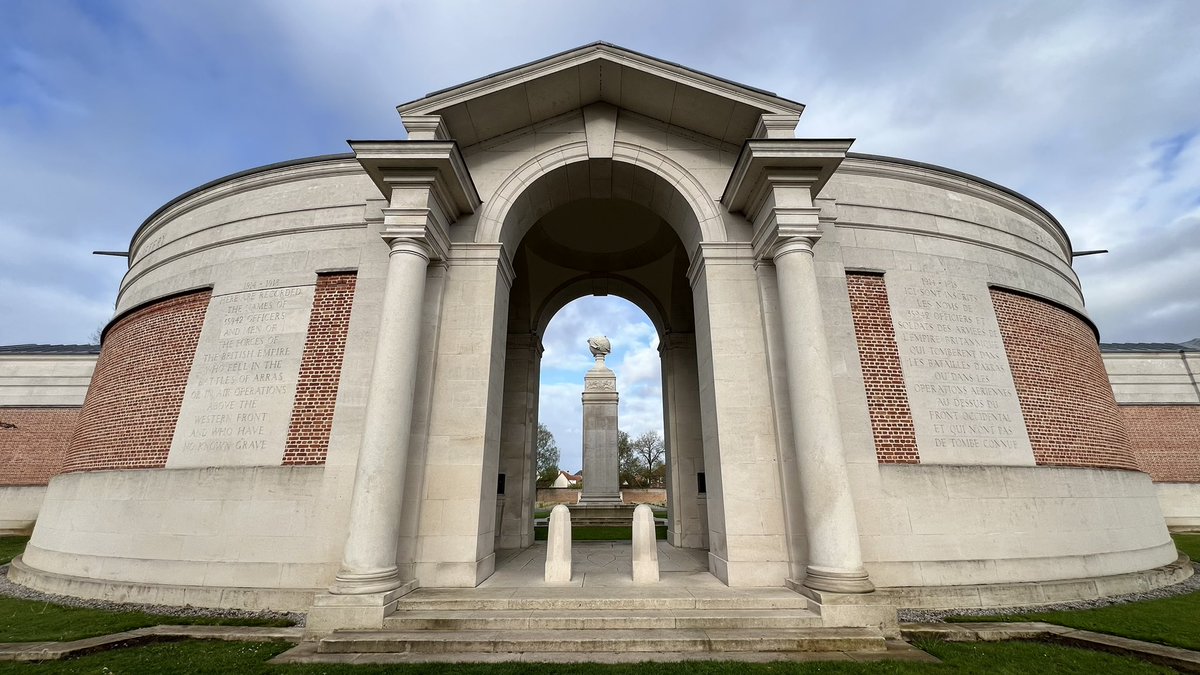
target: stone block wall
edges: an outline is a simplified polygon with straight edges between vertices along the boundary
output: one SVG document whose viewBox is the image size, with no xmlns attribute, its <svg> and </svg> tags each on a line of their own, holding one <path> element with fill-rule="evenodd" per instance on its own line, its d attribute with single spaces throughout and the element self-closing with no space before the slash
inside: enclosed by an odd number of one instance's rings
<svg viewBox="0 0 1200 675">
<path fill-rule="evenodd" d="M 6 407 L 0 409 L 0 487 L 17 486 L 44 485 L 61 470 L 65 453 L 79 417 L 79 407 Z"/>
<path fill-rule="evenodd" d="M 1133 450 L 1141 467 L 1157 483 L 1200 483 L 1200 405 L 1126 405 L 1119 408 L 1130 438 Z"/>
<path fill-rule="evenodd" d="M 1095 335 L 1085 321 L 1072 312 L 1051 303 L 994 287 L 991 294 L 1036 462 L 1043 465 L 1112 468 L 1134 470 L 1139 468 L 1104 369 Z"/>
<path fill-rule="evenodd" d="M 356 284 L 356 272 L 345 272 L 318 276 L 284 454 L 283 464 L 308 465 L 324 464 L 327 454 Z"/>
<path fill-rule="evenodd" d="M 164 467 L 210 296 L 209 290 L 201 290 L 155 302 L 129 313 L 108 329 L 81 415 L 80 422 L 70 442 L 63 470 L 67 472 Z"/>
</svg>

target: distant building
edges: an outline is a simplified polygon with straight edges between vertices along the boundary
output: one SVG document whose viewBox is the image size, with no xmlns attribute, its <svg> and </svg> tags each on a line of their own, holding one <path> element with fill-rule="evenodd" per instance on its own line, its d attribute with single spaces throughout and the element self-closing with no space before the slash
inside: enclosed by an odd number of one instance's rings
<svg viewBox="0 0 1200 675">
<path fill-rule="evenodd" d="M 567 488 L 577 486 L 581 480 L 581 476 L 572 474 L 562 470 L 560 470 L 558 475 L 550 487 L 559 488 Z"/>
<path fill-rule="evenodd" d="M 1164 343 L 1101 343 L 1105 367 L 1140 467 L 1154 481 L 1162 511 L 1169 527 L 1184 530 L 1200 530 L 1200 338 L 1180 344 Z"/>
</svg>

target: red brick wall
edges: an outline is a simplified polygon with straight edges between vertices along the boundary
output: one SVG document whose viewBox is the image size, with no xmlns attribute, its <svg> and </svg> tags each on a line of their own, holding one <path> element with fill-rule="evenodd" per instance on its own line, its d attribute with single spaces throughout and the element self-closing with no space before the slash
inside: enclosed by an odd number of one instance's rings
<svg viewBox="0 0 1200 675">
<path fill-rule="evenodd" d="M 206 290 L 167 299 L 139 309 L 122 318 L 108 330 L 75 432 L 68 450 L 63 472 L 121 469 L 156 468 L 165 465 L 193 358 L 211 293 Z"/>
<path fill-rule="evenodd" d="M 1200 405 L 1122 405 L 1120 411 L 1130 438 L 1134 453 L 1142 469 L 1150 475 L 1155 482 L 1175 482 L 1200 483 Z"/>
<path fill-rule="evenodd" d="M 848 272 L 847 281 L 854 327 L 867 396 L 868 407 L 878 462 L 883 463 L 919 463 L 919 457 L 913 421 L 908 399 L 883 275 Z"/>
<path fill-rule="evenodd" d="M 285 450 L 283 464 L 317 465 L 325 463 L 356 283 L 356 273 L 323 274 L 318 277 Z"/>
<path fill-rule="evenodd" d="M 14 407 L 0 409 L 0 486 L 44 485 L 61 470 L 65 453 L 79 416 L 80 409 L 76 407 Z"/>
<path fill-rule="evenodd" d="M 991 295 L 1037 465 L 1044 465 L 1139 469 L 1107 377 L 1094 333 L 1080 317 L 1054 304 L 993 287 Z"/>
</svg>

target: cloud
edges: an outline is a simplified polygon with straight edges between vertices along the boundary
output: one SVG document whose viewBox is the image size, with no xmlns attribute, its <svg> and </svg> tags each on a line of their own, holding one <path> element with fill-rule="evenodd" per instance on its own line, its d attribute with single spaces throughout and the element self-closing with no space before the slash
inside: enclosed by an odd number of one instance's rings
<svg viewBox="0 0 1200 675">
<path fill-rule="evenodd" d="M 1090 309 L 1105 339 L 1174 340 L 1200 335 L 1200 314 L 1190 310 L 1198 273 L 1187 233 L 1194 232 L 1200 177 L 1194 157 L 1200 124 L 1200 51 L 1193 48 L 1200 3 L 1116 0 L 1069 4 L 1022 0 L 950 4 L 942 1 L 809 3 L 761 2 L 750 12 L 738 4 L 621 1 L 587 5 L 553 2 L 396 3 L 390 0 L 276 2 L 268 0 L 162 3 L 129 0 L 110 2 L 0 2 L 0 210 L 0 228 L 23 234 L 22 255 L 44 263 L 2 276 L 4 294 L 37 292 L 46 304 L 0 323 L 0 343 L 65 340 L 91 331 L 96 307 L 111 303 L 116 291 L 112 275 L 57 249 L 122 248 L 141 219 L 179 192 L 235 170 L 300 156 L 346 150 L 341 139 L 403 136 L 394 105 L 436 90 L 600 38 L 806 102 L 801 135 L 857 137 L 854 150 L 907 157 L 968 171 L 1019 190 L 1046 206 L 1064 224 L 1077 248 L 1110 248 L 1112 255 L 1078 262 Z M 561 357 L 576 364 L 583 358 L 563 343 Z"/>
<path fill-rule="evenodd" d="M 663 432 L 661 378 L 661 363 L 657 349 L 658 336 L 653 325 L 642 311 L 630 302 L 615 296 L 585 296 L 567 304 L 551 320 L 543 337 L 544 351 L 541 368 L 541 386 L 539 394 L 539 420 L 550 428 L 560 449 L 560 468 L 573 471 L 582 467 L 582 408 L 581 397 L 584 375 L 595 363 L 586 346 L 587 337 L 607 334 L 614 347 L 605 364 L 617 374 L 619 397 L 618 419 L 620 428 L 635 436 L 646 431 Z"/>
</svg>

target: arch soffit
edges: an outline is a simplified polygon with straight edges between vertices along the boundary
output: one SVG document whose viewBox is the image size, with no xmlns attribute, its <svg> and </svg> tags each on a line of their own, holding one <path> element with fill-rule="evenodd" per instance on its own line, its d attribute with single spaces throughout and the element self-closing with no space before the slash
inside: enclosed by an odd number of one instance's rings
<svg viewBox="0 0 1200 675">
<path fill-rule="evenodd" d="M 632 303 L 645 313 L 655 328 L 661 339 L 670 329 L 666 322 L 667 312 L 651 292 L 636 282 L 626 278 L 602 274 L 589 274 L 572 279 L 559 286 L 549 293 L 537 309 L 535 316 L 535 331 L 538 336 L 544 335 L 550 321 L 564 307 L 571 302 L 582 297 L 593 295 L 598 284 L 603 284 L 608 295 L 619 297 Z"/>
<path fill-rule="evenodd" d="M 676 231 L 691 255 L 700 242 L 727 242 L 724 224 L 713 199 L 695 177 L 673 160 L 656 150 L 618 140 L 614 143 L 612 161 L 648 172 L 659 183 L 669 188 L 673 198 L 665 205 L 661 200 L 639 199 L 633 194 L 626 195 L 608 194 L 614 198 L 626 198 L 649 208 L 664 218 Z M 540 199 L 529 211 L 518 207 L 520 200 L 536 185 L 577 164 L 590 161 L 586 141 L 576 141 L 543 152 L 529 159 L 505 179 L 485 204 L 476 233 L 475 243 L 503 243 L 511 257 L 527 231 L 539 218 L 567 200 Z M 681 213 L 671 205 L 681 199 L 686 212 Z"/>
</svg>

